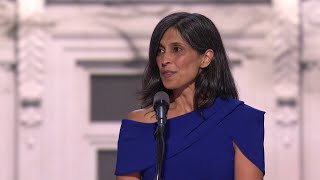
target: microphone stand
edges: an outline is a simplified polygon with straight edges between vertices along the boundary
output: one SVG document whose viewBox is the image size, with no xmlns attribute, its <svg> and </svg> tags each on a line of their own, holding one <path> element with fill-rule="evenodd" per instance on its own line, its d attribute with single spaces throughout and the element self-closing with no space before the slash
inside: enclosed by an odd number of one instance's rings
<svg viewBox="0 0 320 180">
<path fill-rule="evenodd" d="M 165 126 L 167 119 L 167 114 L 168 112 L 170 99 L 167 93 L 163 91 L 160 91 L 155 94 L 153 102 L 153 106 L 154 110 L 156 113 L 156 117 L 158 124 L 155 134 L 156 136 L 157 155 L 156 156 L 157 160 L 156 167 L 156 173 L 155 180 L 161 180 L 162 178 L 163 163 L 165 155 L 165 136 L 164 138 L 165 130 Z"/>
<path fill-rule="evenodd" d="M 157 114 L 158 125 L 155 133 L 156 137 L 157 147 L 157 156 L 156 173 L 155 180 L 162 180 L 162 173 L 163 163 L 165 155 L 165 140 L 164 136 L 165 130 L 165 124 L 167 119 L 166 116 L 162 117 L 159 117 Z M 160 112 L 162 109 L 163 108 L 160 108 Z"/>
</svg>

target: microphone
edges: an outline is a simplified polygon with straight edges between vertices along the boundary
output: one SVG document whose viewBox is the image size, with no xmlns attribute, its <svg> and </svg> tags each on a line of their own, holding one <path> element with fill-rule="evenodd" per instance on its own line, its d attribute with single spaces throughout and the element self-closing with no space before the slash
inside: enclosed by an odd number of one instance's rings
<svg viewBox="0 0 320 180">
<path fill-rule="evenodd" d="M 163 91 L 160 91 L 156 93 L 153 100 L 153 107 L 155 112 L 156 110 L 156 118 L 158 122 L 158 126 L 164 126 L 166 122 L 167 118 L 167 114 L 169 107 L 169 97 L 167 93 Z"/>
<path fill-rule="evenodd" d="M 155 133 L 156 137 L 157 147 L 157 156 L 156 173 L 155 180 L 162 180 L 162 170 L 166 147 L 165 149 L 165 137 L 164 139 L 165 133 L 165 124 L 167 120 L 167 114 L 169 107 L 169 98 L 168 94 L 163 91 L 160 91 L 155 94 L 153 101 L 153 107 L 155 112 L 156 110 L 156 118 L 158 122 L 158 126 Z"/>
</svg>

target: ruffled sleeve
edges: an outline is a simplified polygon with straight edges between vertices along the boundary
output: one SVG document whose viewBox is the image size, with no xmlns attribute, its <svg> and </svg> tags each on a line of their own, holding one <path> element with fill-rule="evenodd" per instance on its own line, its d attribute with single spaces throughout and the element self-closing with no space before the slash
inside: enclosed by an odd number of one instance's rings
<svg viewBox="0 0 320 180">
<path fill-rule="evenodd" d="M 117 159 L 116 166 L 115 175 L 122 175 L 141 171 L 146 168 L 152 165 L 156 161 L 155 152 L 155 142 L 153 133 L 154 133 L 157 124 L 151 123 L 142 123 L 131 120 L 124 119 L 122 122 L 119 137 L 118 144 Z"/>
<path fill-rule="evenodd" d="M 239 148 L 243 154 L 265 174 L 264 148 L 264 112 L 253 108 L 247 105 L 243 104 L 238 106 L 234 111 L 221 122 L 222 127 L 224 128 L 227 134 L 231 137 L 234 142 Z"/>
</svg>

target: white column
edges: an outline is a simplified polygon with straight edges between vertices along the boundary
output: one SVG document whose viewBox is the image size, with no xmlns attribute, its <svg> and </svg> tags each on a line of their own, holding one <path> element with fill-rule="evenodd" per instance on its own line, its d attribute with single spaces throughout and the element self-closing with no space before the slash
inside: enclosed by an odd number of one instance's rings
<svg viewBox="0 0 320 180">
<path fill-rule="evenodd" d="M 304 47 L 303 54 L 302 58 L 304 66 L 303 71 L 303 93 L 302 91 L 303 101 L 303 161 L 304 167 L 303 180 L 311 180 L 320 179 L 319 167 L 320 153 L 320 132 L 319 134 L 320 122 L 319 120 L 320 114 L 320 53 L 319 49 L 320 45 L 320 1 L 316 0 L 309 0 L 307 1 L 303 1 L 302 5 L 303 29 L 303 43 Z"/>
<path fill-rule="evenodd" d="M 0 180 L 15 180 L 15 170 L 16 140 L 15 133 L 16 131 L 15 126 L 16 124 L 14 112 L 15 113 L 15 86 L 14 69 L 14 45 L 13 39 L 10 35 L 14 34 L 15 16 L 15 3 L 7 1 L 0 1 L 0 110 L 1 108 L 0 115 L 0 158 Z"/>
<path fill-rule="evenodd" d="M 1 124 L 0 129 L 0 140 L 1 144 L 0 149 L 0 180 L 10 180 L 14 179 L 15 169 L 15 128 L 14 105 L 14 97 L 15 93 L 14 88 L 14 83 L 13 68 L 12 64 L 3 64 L 0 59 L 0 107 L 1 111 L 0 116 L 0 120 Z"/>
<path fill-rule="evenodd" d="M 277 126 L 277 140 L 276 150 L 277 156 L 277 174 L 278 179 L 301 180 L 301 141 L 300 137 L 301 133 L 301 115 L 300 78 L 301 42 L 299 43 L 301 22 L 299 14 L 300 12 L 299 0 L 274 0 L 273 4 L 275 12 L 275 20 L 273 30 L 273 49 L 269 52 L 274 55 L 274 90 L 276 99 L 275 110 L 276 114 L 275 115 Z"/>
<path fill-rule="evenodd" d="M 43 125 L 45 122 L 43 111 L 44 80 L 45 68 L 45 51 L 48 34 L 48 23 L 43 14 L 44 0 L 18 0 L 18 12 L 19 16 L 18 23 L 19 23 L 18 30 L 17 59 L 18 63 L 17 68 L 17 91 L 18 99 L 17 103 L 18 132 L 18 167 L 17 165 L 18 171 L 17 175 L 19 180 L 42 180 L 46 178 L 44 169 L 43 163 L 45 155 L 42 144 L 43 139 Z"/>
</svg>

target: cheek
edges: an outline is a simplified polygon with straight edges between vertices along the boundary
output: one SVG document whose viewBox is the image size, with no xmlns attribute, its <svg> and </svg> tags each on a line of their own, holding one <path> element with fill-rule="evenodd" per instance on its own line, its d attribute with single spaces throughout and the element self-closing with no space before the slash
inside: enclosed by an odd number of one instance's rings
<svg viewBox="0 0 320 180">
<path fill-rule="evenodd" d="M 185 69 L 188 72 L 193 73 L 198 72 L 200 68 L 200 64 L 199 64 L 197 59 L 189 59 L 189 60 L 181 62 L 179 65 L 181 68 L 181 69 Z"/>
</svg>

